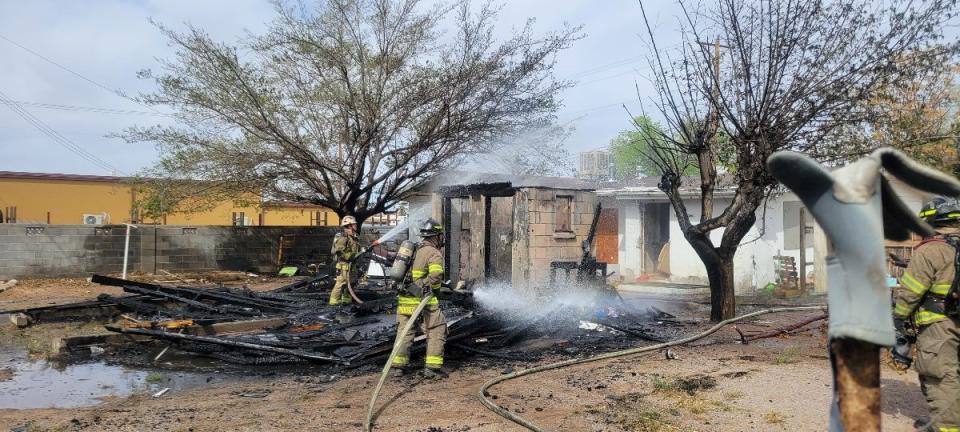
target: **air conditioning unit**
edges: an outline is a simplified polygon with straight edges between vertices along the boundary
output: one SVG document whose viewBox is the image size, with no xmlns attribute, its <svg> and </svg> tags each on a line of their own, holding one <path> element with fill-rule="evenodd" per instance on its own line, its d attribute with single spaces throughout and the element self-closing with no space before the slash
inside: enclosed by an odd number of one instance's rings
<svg viewBox="0 0 960 432">
<path fill-rule="evenodd" d="M 83 214 L 82 219 L 82 223 L 86 225 L 100 225 L 104 224 L 106 218 L 106 214 Z"/>
</svg>

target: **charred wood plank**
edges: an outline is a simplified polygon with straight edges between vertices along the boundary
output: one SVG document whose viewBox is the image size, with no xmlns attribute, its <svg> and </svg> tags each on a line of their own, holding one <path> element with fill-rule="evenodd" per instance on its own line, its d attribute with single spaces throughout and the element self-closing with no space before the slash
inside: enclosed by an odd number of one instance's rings
<svg viewBox="0 0 960 432">
<path fill-rule="evenodd" d="M 242 296 L 227 292 L 220 292 L 201 289 L 181 287 L 174 288 L 168 287 L 161 287 L 162 291 L 178 295 L 191 294 L 198 298 L 205 298 L 226 303 L 257 307 L 263 309 L 271 309 L 276 311 L 287 312 L 292 310 L 290 303 Z"/>
<path fill-rule="evenodd" d="M 491 351 L 480 349 L 459 343 L 450 344 L 451 347 L 472 353 L 490 357 L 495 358 L 507 360 L 522 360 L 521 358 L 512 355 L 493 352 Z"/>
<path fill-rule="evenodd" d="M 222 306 L 215 306 L 205 303 L 162 291 L 161 289 L 144 288 L 139 286 L 132 285 L 130 286 L 123 286 L 124 291 L 131 292 L 153 296 L 166 298 L 189 306 L 194 308 L 223 314 L 230 313 L 235 313 L 245 315 L 260 315 L 260 313 L 236 308 L 226 308 Z"/>
<path fill-rule="evenodd" d="M 645 332 L 627 328 L 604 321 L 599 323 L 607 327 L 638 338 L 650 341 L 662 343 L 669 341 L 666 339 L 651 335 Z"/>
<path fill-rule="evenodd" d="M 91 278 L 91 282 L 103 285 L 121 287 L 132 286 L 150 289 L 158 289 L 164 287 L 161 285 L 134 281 L 116 278 L 95 274 Z"/>
<path fill-rule="evenodd" d="M 296 333 L 282 333 L 275 335 L 282 340 L 302 340 L 324 335 L 331 332 L 357 326 L 375 323 L 380 319 L 376 317 L 364 317 L 366 318 L 357 319 L 348 323 L 337 324 L 329 325 L 321 329 L 307 331 Z"/>
<path fill-rule="evenodd" d="M 269 291 L 267 292 L 274 293 L 289 293 L 298 289 L 310 286 L 311 285 L 325 280 L 329 278 L 329 275 L 318 275 L 320 276 L 305 279 L 291 283 Z"/>
<path fill-rule="evenodd" d="M 332 356 L 315 354 L 304 351 L 251 343 L 216 337 L 192 335 L 154 330 L 135 328 L 126 328 L 114 326 L 104 326 L 109 330 L 119 333 L 144 335 L 162 339 L 178 341 L 185 341 L 198 342 L 243 349 L 287 355 L 310 360 L 336 363 L 341 364 L 349 364 L 349 362 L 341 358 Z"/>
</svg>

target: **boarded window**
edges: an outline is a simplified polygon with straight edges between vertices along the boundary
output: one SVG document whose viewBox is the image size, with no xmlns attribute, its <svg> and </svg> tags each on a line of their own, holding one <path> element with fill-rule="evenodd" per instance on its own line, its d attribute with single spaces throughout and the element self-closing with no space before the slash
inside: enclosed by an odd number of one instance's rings
<svg viewBox="0 0 960 432">
<path fill-rule="evenodd" d="M 470 208 L 470 199 L 461 199 L 460 202 L 461 229 L 462 230 L 470 230 L 471 223 L 470 216 L 471 215 Z"/>
<path fill-rule="evenodd" d="M 558 196 L 555 197 L 554 204 L 555 217 L 554 226 L 554 232 L 572 232 L 572 217 L 573 197 L 569 196 Z"/>
<path fill-rule="evenodd" d="M 233 212 L 233 225 L 236 226 L 244 226 L 245 224 L 245 212 Z"/>
</svg>

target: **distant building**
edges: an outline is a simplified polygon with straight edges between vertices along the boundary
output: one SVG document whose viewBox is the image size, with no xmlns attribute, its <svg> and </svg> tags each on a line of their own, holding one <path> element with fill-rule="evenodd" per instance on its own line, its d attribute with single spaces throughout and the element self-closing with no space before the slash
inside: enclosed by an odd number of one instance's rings
<svg viewBox="0 0 960 432">
<path fill-rule="evenodd" d="M 614 171 L 615 167 L 611 158 L 609 151 L 602 149 L 588 151 L 578 153 L 579 160 L 578 173 L 578 178 L 585 180 L 595 180 L 604 181 L 614 178 Z"/>
<path fill-rule="evenodd" d="M 242 202 L 225 201 L 203 210 L 192 212 L 173 211 L 156 219 L 142 218 L 136 206 L 138 193 L 129 180 L 122 177 L 83 175 L 35 173 L 0 171 L 0 223 L 43 224 L 81 224 L 102 225 L 126 223 L 169 225 L 210 225 L 319 226 L 339 225 L 339 217 L 331 210 L 315 204 L 283 202 L 263 202 L 261 198 L 255 195 L 243 198 Z M 384 222 L 389 222 L 389 215 Z"/>
</svg>

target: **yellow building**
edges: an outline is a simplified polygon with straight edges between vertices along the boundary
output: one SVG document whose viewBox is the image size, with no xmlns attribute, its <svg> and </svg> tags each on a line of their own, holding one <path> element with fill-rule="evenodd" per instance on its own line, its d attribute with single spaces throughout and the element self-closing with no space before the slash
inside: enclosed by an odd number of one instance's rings
<svg viewBox="0 0 960 432">
<path fill-rule="evenodd" d="M 51 224 L 116 224 L 133 222 L 178 225 L 258 225 L 281 226 L 335 225 L 340 221 L 335 213 L 321 206 L 296 203 L 259 203 L 259 198 L 248 199 L 257 205 L 240 206 L 230 201 L 225 201 L 207 210 L 187 213 L 174 212 L 156 220 L 137 220 L 134 204 L 137 199 L 135 189 L 122 177 L 18 172 L 0 171 L 0 222 Z"/>
</svg>

